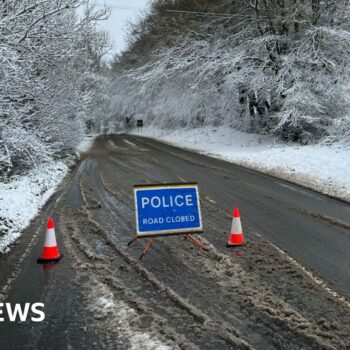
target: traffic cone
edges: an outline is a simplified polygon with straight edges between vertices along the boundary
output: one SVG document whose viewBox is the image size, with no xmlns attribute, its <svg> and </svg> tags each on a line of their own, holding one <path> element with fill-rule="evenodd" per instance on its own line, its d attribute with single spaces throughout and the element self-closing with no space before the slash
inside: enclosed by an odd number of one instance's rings
<svg viewBox="0 0 350 350">
<path fill-rule="evenodd" d="M 231 233 L 228 240 L 227 246 L 238 246 L 243 245 L 244 241 L 244 237 L 241 224 L 240 215 L 238 208 L 235 208 L 233 212 L 232 225 L 231 229 Z"/>
<path fill-rule="evenodd" d="M 44 264 L 48 262 L 56 262 L 60 260 L 63 256 L 61 253 L 60 255 L 57 245 L 55 233 L 54 222 L 52 218 L 49 218 L 48 222 L 47 223 L 47 227 L 45 241 L 42 256 L 36 260 L 39 263 Z"/>
</svg>

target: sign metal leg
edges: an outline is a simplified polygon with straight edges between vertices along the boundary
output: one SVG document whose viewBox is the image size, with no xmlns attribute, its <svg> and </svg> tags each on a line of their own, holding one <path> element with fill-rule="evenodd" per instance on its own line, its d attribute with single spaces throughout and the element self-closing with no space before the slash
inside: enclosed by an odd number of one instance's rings
<svg viewBox="0 0 350 350">
<path fill-rule="evenodd" d="M 191 234 L 188 234 L 184 236 L 191 241 L 197 248 L 201 249 L 206 250 L 203 243 L 202 243 L 198 240 L 192 235 Z"/>
<path fill-rule="evenodd" d="M 192 243 L 199 249 L 201 249 L 205 251 L 208 251 L 204 244 L 202 243 L 193 236 L 194 235 L 189 234 L 185 234 L 184 237 L 184 238 L 189 240 Z M 147 253 L 156 239 L 157 238 L 150 238 L 146 244 L 144 248 L 142 253 L 139 258 L 141 260 Z M 136 236 L 126 245 L 130 246 L 133 243 L 138 239 L 141 237 Z"/>
<path fill-rule="evenodd" d="M 143 257 L 147 252 L 150 248 L 155 240 L 155 238 L 151 238 L 151 240 L 150 238 L 144 248 L 143 252 L 139 258 L 141 260 Z"/>
<path fill-rule="evenodd" d="M 139 237 L 137 236 L 135 236 L 132 240 L 127 243 L 127 246 L 129 246 L 136 241 Z"/>
</svg>

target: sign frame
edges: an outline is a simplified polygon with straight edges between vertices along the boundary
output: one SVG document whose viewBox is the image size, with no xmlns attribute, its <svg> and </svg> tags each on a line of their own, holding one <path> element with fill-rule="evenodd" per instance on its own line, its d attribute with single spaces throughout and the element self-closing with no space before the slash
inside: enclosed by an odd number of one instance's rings
<svg viewBox="0 0 350 350">
<path fill-rule="evenodd" d="M 148 184 L 134 185 L 133 189 L 134 189 L 135 216 L 136 222 L 136 238 L 144 238 L 164 236 L 187 235 L 195 233 L 204 233 L 202 216 L 201 209 L 201 205 L 198 186 L 198 183 L 194 182 L 187 182 L 185 183 L 177 183 L 155 184 Z M 200 227 L 190 228 L 174 229 L 154 231 L 139 231 L 139 224 L 137 196 L 137 191 L 144 189 L 158 189 L 187 188 L 195 188 L 197 199 L 198 216 Z"/>
</svg>

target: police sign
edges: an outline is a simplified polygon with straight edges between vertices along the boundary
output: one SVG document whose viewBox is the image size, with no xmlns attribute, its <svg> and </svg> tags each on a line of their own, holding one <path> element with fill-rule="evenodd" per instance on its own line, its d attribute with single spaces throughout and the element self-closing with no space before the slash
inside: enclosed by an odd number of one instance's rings
<svg viewBox="0 0 350 350">
<path fill-rule="evenodd" d="M 203 232 L 198 187 L 197 183 L 187 183 L 183 184 L 147 185 L 142 185 L 134 186 L 134 193 L 136 213 L 136 223 L 137 237 L 155 236 L 177 234 L 199 233 Z"/>
</svg>

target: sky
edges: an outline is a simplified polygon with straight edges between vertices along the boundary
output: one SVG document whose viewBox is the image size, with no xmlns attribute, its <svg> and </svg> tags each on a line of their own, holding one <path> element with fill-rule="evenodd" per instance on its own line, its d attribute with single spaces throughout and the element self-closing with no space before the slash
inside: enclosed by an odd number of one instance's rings
<svg viewBox="0 0 350 350">
<path fill-rule="evenodd" d="M 101 21 L 100 24 L 101 28 L 109 33 L 113 43 L 113 46 L 108 56 L 112 58 L 115 53 L 123 51 L 126 47 L 125 32 L 124 28 L 129 20 L 135 20 L 146 10 L 148 6 L 149 0 L 96 0 L 96 4 L 99 6 L 103 6 L 105 3 L 111 10 L 111 16 L 105 21 Z"/>
</svg>

